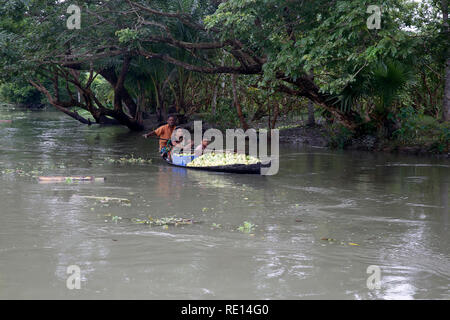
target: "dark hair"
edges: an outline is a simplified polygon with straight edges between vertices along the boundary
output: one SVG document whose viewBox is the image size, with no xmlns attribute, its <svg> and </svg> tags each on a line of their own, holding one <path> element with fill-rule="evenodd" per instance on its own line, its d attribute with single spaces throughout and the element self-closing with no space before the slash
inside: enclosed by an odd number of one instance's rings
<svg viewBox="0 0 450 320">
<path fill-rule="evenodd" d="M 175 132 L 179 129 L 184 129 L 180 126 L 176 126 L 174 129 L 174 133 Z M 175 142 L 181 142 L 183 140 L 183 136 L 179 137 L 178 141 Z"/>
<path fill-rule="evenodd" d="M 174 118 L 176 121 L 176 116 L 174 115 L 169 115 L 167 119 L 168 121 L 170 118 Z"/>
</svg>

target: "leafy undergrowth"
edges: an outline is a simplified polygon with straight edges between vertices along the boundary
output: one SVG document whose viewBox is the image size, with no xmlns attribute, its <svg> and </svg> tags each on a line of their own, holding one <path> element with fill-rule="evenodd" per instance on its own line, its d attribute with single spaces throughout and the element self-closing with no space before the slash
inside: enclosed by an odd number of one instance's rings
<svg viewBox="0 0 450 320">
<path fill-rule="evenodd" d="M 402 108 L 397 116 L 398 124 L 398 129 L 394 131 L 390 138 L 383 138 L 381 134 L 377 136 L 376 129 L 366 136 L 373 139 L 367 139 L 357 138 L 353 132 L 339 124 L 334 124 L 327 127 L 329 143 L 328 146 L 333 149 L 343 149 L 352 148 L 356 145 L 362 149 L 374 151 L 381 151 L 398 152 L 418 154 L 445 154 L 449 152 L 450 132 L 450 122 L 440 122 L 434 118 L 417 112 L 412 108 Z M 369 146 L 365 141 L 377 141 Z"/>
<path fill-rule="evenodd" d="M 394 142 L 398 148 L 405 147 L 420 147 L 428 152 L 441 154 L 449 152 L 450 132 L 450 122 L 438 122 L 435 118 L 415 112 L 413 108 L 403 108 L 400 114 L 401 128 L 395 131 L 394 134 L 395 139 Z"/>
</svg>

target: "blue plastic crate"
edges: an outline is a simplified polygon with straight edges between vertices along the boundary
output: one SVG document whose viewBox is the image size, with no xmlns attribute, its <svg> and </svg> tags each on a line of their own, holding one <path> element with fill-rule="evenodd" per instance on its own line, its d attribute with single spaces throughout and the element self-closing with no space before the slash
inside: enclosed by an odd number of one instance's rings
<svg viewBox="0 0 450 320">
<path fill-rule="evenodd" d="M 194 159 L 194 155 L 187 155 L 189 156 L 184 155 L 182 156 L 178 154 L 172 154 L 172 163 L 176 165 L 178 165 L 185 166 Z"/>
</svg>

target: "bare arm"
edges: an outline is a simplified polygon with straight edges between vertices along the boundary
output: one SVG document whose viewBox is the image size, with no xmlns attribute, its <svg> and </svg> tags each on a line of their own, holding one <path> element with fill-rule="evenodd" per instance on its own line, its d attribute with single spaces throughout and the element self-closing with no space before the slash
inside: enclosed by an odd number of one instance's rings
<svg viewBox="0 0 450 320">
<path fill-rule="evenodd" d="M 146 138 L 150 136 L 156 135 L 155 131 L 154 130 L 148 133 L 143 135 L 144 138 Z"/>
<path fill-rule="evenodd" d="M 181 152 L 181 151 L 186 152 L 190 152 L 192 151 L 193 141 L 185 143 L 182 142 L 178 143 L 174 143 L 174 151 Z"/>
</svg>

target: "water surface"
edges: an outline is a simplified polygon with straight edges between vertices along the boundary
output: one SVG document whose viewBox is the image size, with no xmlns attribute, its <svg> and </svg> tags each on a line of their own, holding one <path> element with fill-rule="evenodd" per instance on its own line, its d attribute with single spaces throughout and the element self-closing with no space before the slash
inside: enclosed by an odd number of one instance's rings
<svg viewBox="0 0 450 320">
<path fill-rule="evenodd" d="M 59 113 L 1 109 L 0 119 L 13 119 L 12 124 L 0 123 L 0 206 L 0 299 L 11 299 L 324 299 L 450 299 L 450 247 L 448 202 L 450 177 L 449 160 L 426 157 L 399 156 L 381 153 L 341 152 L 282 145 L 279 174 L 270 177 L 202 172 L 169 167 L 158 158 L 156 140 L 146 140 L 122 127 L 103 127 L 82 125 Z M 39 184 L 32 175 L 92 175 L 106 178 L 105 183 L 77 183 Z M 175 216 L 194 219 L 198 224 L 165 228 L 132 223 L 132 218 L 145 219 Z M 154 161 L 146 165 L 121 165 L 108 163 L 105 159 L 132 155 Z M 69 265 L 78 265 L 81 271 L 81 289 L 69 290 L 66 285 Z M 377 265 L 381 272 L 381 289 L 367 288 L 367 267 Z M 83 196 L 100 196 L 128 198 L 132 205 L 98 203 Z M 258 226 L 246 234 L 236 230 L 247 221 Z"/>
</svg>

